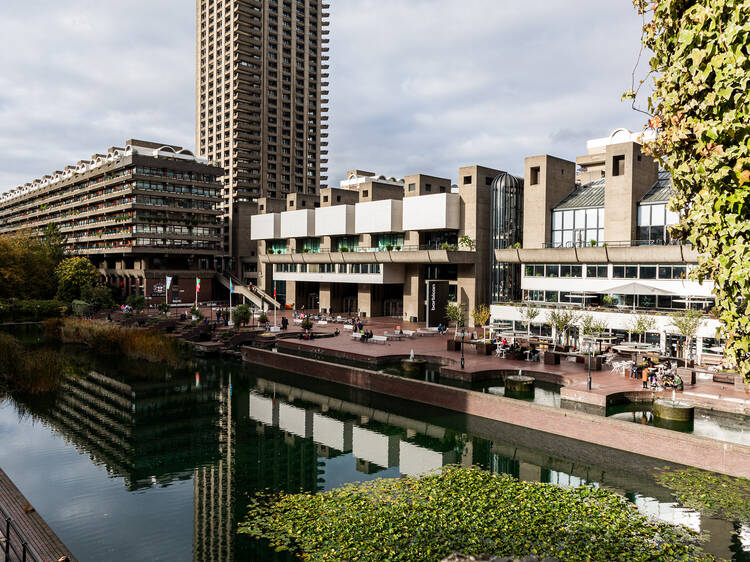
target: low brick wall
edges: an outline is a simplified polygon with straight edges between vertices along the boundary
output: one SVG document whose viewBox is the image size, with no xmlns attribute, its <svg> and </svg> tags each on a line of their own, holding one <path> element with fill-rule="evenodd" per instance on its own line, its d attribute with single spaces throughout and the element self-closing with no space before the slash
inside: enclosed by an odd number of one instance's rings
<svg viewBox="0 0 750 562">
<path fill-rule="evenodd" d="M 750 447 L 661 429 L 579 412 L 517 401 L 498 396 L 380 373 L 363 369 L 252 348 L 243 348 L 243 359 L 248 362 L 337 383 L 389 396 L 398 397 L 442 408 L 519 426 L 667 461 L 741 477 L 750 478 Z"/>
</svg>

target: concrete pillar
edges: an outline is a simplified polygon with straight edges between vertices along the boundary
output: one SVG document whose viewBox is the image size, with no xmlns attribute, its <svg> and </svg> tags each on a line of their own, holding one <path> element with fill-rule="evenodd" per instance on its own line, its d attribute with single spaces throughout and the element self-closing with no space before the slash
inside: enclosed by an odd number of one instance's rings
<svg viewBox="0 0 750 562">
<path fill-rule="evenodd" d="M 404 247 L 410 250 L 414 250 L 419 248 L 420 242 L 419 231 L 408 231 L 404 233 Z"/>
<path fill-rule="evenodd" d="M 370 285 L 359 284 L 358 287 L 358 311 L 360 315 L 365 315 L 369 318 L 372 314 L 372 289 Z"/>
<path fill-rule="evenodd" d="M 666 332 L 661 332 L 660 335 L 660 345 L 661 353 L 664 354 L 666 353 Z"/>
<path fill-rule="evenodd" d="M 286 297 L 287 303 L 292 305 L 293 308 L 298 309 L 300 305 L 305 303 L 297 303 L 296 296 L 296 282 L 287 280 L 286 283 Z"/>
<path fill-rule="evenodd" d="M 481 295 L 476 295 L 478 290 L 475 273 L 476 266 L 472 264 L 463 264 L 458 266 L 457 277 L 457 303 L 463 306 L 466 317 L 466 326 L 474 326 L 473 321 L 472 312 L 477 304 L 482 304 L 481 300 Z"/>
<path fill-rule="evenodd" d="M 361 248 L 371 248 L 372 246 L 372 242 L 373 236 L 370 234 L 361 234 L 359 239 L 359 243 L 358 247 Z"/>
<path fill-rule="evenodd" d="M 321 311 L 326 310 L 330 314 L 332 305 L 331 302 L 331 283 L 323 283 L 322 281 L 319 285 L 319 310 Z"/>
<path fill-rule="evenodd" d="M 408 321 L 411 317 L 417 317 L 418 321 L 424 321 L 425 317 L 425 285 L 422 273 L 422 264 L 407 264 L 405 267 L 405 273 L 403 303 L 404 321 Z"/>
<path fill-rule="evenodd" d="M 701 336 L 697 336 L 695 340 L 696 350 L 696 362 L 700 364 L 701 363 L 703 346 L 703 337 Z"/>
</svg>

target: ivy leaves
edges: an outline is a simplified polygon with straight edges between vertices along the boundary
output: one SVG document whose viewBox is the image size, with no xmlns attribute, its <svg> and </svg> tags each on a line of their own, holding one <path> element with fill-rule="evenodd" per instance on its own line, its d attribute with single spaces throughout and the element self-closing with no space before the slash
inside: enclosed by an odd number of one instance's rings
<svg viewBox="0 0 750 562">
<path fill-rule="evenodd" d="M 653 53 L 650 63 L 652 73 L 656 76 L 648 107 L 654 115 L 651 121 L 659 130 L 659 136 L 647 148 L 671 174 L 675 193 L 671 207 L 680 213 L 681 223 L 671 230 L 671 236 L 690 243 L 700 252 L 699 267 L 694 274 L 696 279 L 713 279 L 715 288 L 716 313 L 723 326 L 724 337 L 728 338 L 727 355 L 750 382 L 750 95 L 750 2 L 743 0 L 662 0 L 655 2 L 633 0 L 640 13 L 653 15 L 643 28 L 644 43 Z"/>
<path fill-rule="evenodd" d="M 363 484 L 353 484 L 317 495 L 306 493 L 256 496 L 250 503 L 246 520 L 240 524 L 239 532 L 267 540 L 278 550 L 292 550 L 306 560 L 335 560 L 374 561 L 378 560 L 437 561 L 457 550 L 472 555 L 491 554 L 502 556 L 533 554 L 567 560 L 712 560 L 697 547 L 697 535 L 686 529 L 652 521 L 638 514 L 634 506 L 613 492 L 585 487 L 570 489 L 533 482 L 520 482 L 506 475 L 497 475 L 475 468 L 446 467 L 440 472 L 421 477 L 377 480 Z"/>
</svg>

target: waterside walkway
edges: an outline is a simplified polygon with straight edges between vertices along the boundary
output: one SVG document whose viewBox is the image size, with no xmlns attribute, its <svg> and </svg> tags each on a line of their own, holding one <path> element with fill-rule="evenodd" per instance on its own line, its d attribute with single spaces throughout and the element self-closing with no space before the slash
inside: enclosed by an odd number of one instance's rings
<svg viewBox="0 0 750 562">
<path fill-rule="evenodd" d="M 23 541 L 27 546 L 27 554 L 25 560 L 43 562 L 56 562 L 67 559 L 71 562 L 75 562 L 75 558 L 13 483 L 4 471 L 0 468 L 0 507 L 4 513 L 0 527 L 0 555 L 3 559 L 14 562 L 23 560 Z M 6 557 L 7 536 L 6 532 L 10 535 L 10 548 Z M 9 526 L 5 516 L 10 517 L 10 532 L 8 533 Z"/>
</svg>

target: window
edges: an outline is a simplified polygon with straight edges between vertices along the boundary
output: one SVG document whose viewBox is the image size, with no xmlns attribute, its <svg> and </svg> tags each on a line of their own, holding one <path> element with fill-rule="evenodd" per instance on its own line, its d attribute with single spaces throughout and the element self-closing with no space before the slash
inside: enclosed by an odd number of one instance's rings
<svg viewBox="0 0 750 562">
<path fill-rule="evenodd" d="M 324 195 L 323 198 L 323 202 L 326 203 L 327 203 L 329 199 L 328 195 Z"/>
<path fill-rule="evenodd" d="M 362 193 L 363 197 L 365 197 L 365 198 L 369 196 L 369 192 L 368 190 L 364 190 Z"/>
<path fill-rule="evenodd" d="M 612 176 L 620 176 L 625 174 L 625 155 L 617 155 L 613 157 L 612 166 Z"/>
<path fill-rule="evenodd" d="M 408 191 L 410 192 L 414 192 L 416 189 L 416 184 L 414 183 L 409 183 L 408 186 Z"/>
<path fill-rule="evenodd" d="M 599 207 L 571 210 L 553 210 L 552 217 L 552 247 L 563 247 L 599 245 L 604 241 L 604 209 Z"/>
<path fill-rule="evenodd" d="M 608 266 L 604 265 L 586 265 L 586 278 L 608 278 Z"/>
<path fill-rule="evenodd" d="M 463 185 L 467 185 L 471 184 L 472 178 L 471 176 L 464 176 L 463 179 Z"/>
<path fill-rule="evenodd" d="M 633 279 L 637 278 L 638 274 L 638 266 L 635 265 L 631 266 L 615 265 L 613 268 L 613 279 Z"/>
<path fill-rule="evenodd" d="M 425 187 L 425 191 L 427 192 L 431 192 L 432 188 L 431 184 L 426 184 Z"/>
<path fill-rule="evenodd" d="M 645 266 L 641 265 L 640 268 L 639 275 L 641 279 L 656 279 L 656 266 Z"/>
<path fill-rule="evenodd" d="M 539 184 L 540 170 L 540 166 L 535 166 L 537 167 L 531 167 L 530 170 L 530 185 L 535 185 Z"/>
</svg>

